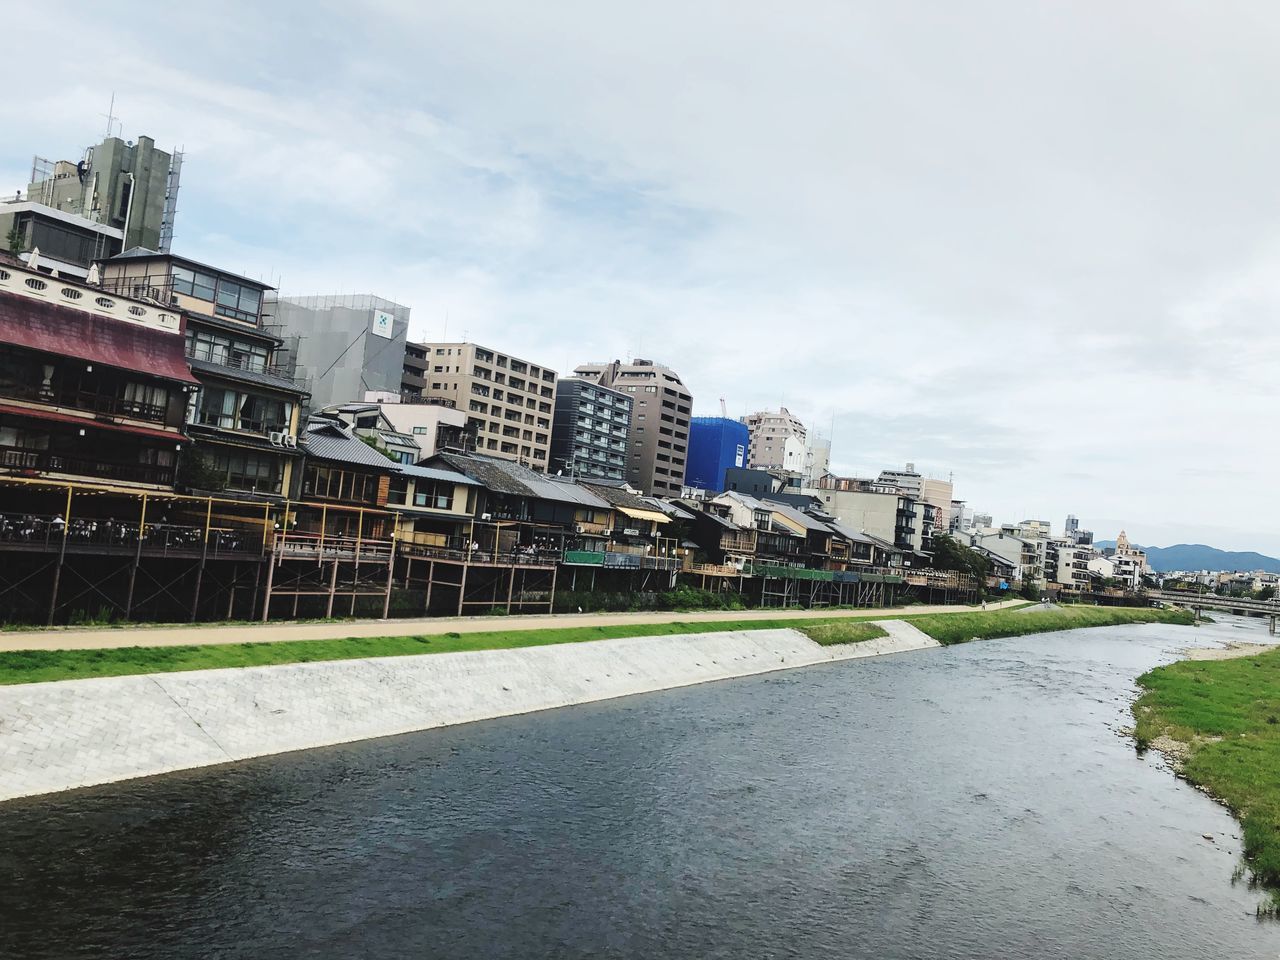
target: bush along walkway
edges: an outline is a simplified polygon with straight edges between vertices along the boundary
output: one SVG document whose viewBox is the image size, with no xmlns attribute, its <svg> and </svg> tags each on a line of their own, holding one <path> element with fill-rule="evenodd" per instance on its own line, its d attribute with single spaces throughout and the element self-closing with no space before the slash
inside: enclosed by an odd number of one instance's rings
<svg viewBox="0 0 1280 960">
<path fill-rule="evenodd" d="M 1132 707 L 1136 721 L 1135 738 L 1140 749 L 1155 747 L 1166 755 L 1185 779 L 1200 787 L 1229 807 L 1242 824 L 1245 870 L 1251 882 L 1268 890 L 1268 898 L 1259 908 L 1259 915 L 1280 916 L 1280 649 L 1249 657 L 1211 661 L 1183 661 L 1154 669 L 1138 678 L 1138 685 L 1145 691 Z"/>
</svg>

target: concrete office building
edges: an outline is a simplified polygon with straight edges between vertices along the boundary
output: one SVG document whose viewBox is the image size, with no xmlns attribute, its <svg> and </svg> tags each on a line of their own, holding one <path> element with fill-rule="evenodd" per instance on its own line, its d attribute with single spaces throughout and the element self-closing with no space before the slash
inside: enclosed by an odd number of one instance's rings
<svg viewBox="0 0 1280 960">
<path fill-rule="evenodd" d="M 678 497 L 682 492 L 686 470 L 692 402 L 691 394 L 676 373 L 670 368 L 647 359 L 636 359 L 630 362 L 592 363 L 575 368 L 575 375 L 629 394 L 634 400 L 625 479 L 630 485 L 648 495 Z"/>
<path fill-rule="evenodd" d="M 136 143 L 111 136 L 85 150 L 81 161 L 34 159 L 26 193 L 0 205 L 0 237 L 16 239 L 16 253 L 40 252 L 40 262 L 70 276 L 84 277 L 90 264 L 137 247 L 167 253 L 172 240 L 182 155 L 156 149 L 153 139 L 143 136 Z"/>
<path fill-rule="evenodd" d="M 767 470 L 776 474 L 803 475 L 808 474 L 808 432 L 803 423 L 782 406 L 778 412 L 760 411 L 742 418 L 741 422 L 747 426 L 750 438 L 748 448 L 748 466 L 753 469 Z"/>
<path fill-rule="evenodd" d="M 625 479 L 627 446 L 633 405 L 632 395 L 582 378 L 563 378 L 557 383 L 552 426 L 550 470 L 579 479 L 593 478 L 620 481 Z"/>
<path fill-rule="evenodd" d="M 726 473 L 730 470 L 744 468 L 749 440 L 749 428 L 742 422 L 723 417 L 695 417 L 691 419 L 688 459 L 685 475 L 685 483 L 688 487 L 718 493 L 726 491 Z"/>
<path fill-rule="evenodd" d="M 558 378 L 554 370 L 472 342 L 410 343 L 399 351 L 397 388 L 409 393 L 404 373 L 410 348 L 428 358 L 420 363 L 423 386 L 417 390 L 422 398 L 440 398 L 453 401 L 457 408 L 467 413 L 467 428 L 475 432 L 477 452 L 521 463 L 540 473 L 549 470 L 552 419 Z"/>
<path fill-rule="evenodd" d="M 368 391 L 400 392 L 410 308 L 372 295 L 284 297 L 270 294 L 265 305 L 264 325 L 283 340 L 282 360 L 292 377 L 304 386 L 310 394 L 310 410 L 362 399 Z"/>
<path fill-rule="evenodd" d="M 934 533 L 947 533 L 951 528 L 951 514 L 954 489 L 952 481 L 926 477 L 916 471 L 914 463 L 906 463 L 906 470 L 882 470 L 878 478 L 878 482 L 895 486 L 902 492 L 936 509 L 930 512 L 932 520 L 922 532 L 925 544 L 929 541 Z"/>
</svg>

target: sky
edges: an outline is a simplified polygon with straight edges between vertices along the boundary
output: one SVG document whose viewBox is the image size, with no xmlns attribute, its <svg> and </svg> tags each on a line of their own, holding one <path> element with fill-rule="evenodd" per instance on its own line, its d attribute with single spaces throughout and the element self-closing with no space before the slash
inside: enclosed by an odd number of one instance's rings
<svg viewBox="0 0 1280 960">
<path fill-rule="evenodd" d="M 173 252 L 272 281 L 286 295 L 369 292 L 412 306 L 411 337 L 478 340 L 565 372 L 581 362 L 642 356 L 674 366 L 691 390 L 700 416 L 785 406 L 833 439 L 834 471 L 862 475 L 912 462 L 926 475 L 955 478 L 956 496 L 1004 521 L 1076 515 L 1101 538 L 1125 529 L 1140 544 L 1194 542 L 1280 554 L 1280 516 L 1262 508 L 1277 479 L 1277 313 L 1280 306 L 1280 7 L 1267 2 L 832 2 L 449 2 L 188 2 L 157 15 L 151 2 L 59 6 L 57 43 L 12 44 L 7 71 L 23 89 L 0 103 L 0 195 L 26 187 L 32 155 L 73 160 L 104 134 L 112 92 L 125 139 L 145 135 L 186 152 Z"/>
</svg>

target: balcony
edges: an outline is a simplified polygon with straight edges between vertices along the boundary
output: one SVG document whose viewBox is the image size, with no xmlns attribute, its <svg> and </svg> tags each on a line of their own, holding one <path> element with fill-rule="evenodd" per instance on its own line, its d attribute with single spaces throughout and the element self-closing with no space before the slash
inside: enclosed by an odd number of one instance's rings
<svg viewBox="0 0 1280 960">
<path fill-rule="evenodd" d="M 123 399 L 113 395 L 67 389 L 54 386 L 47 388 L 28 385 L 13 385 L 5 387 L 4 394 L 9 397 L 74 409 L 88 411 L 98 414 L 161 423 L 165 421 L 168 409 L 164 406 Z"/>
<path fill-rule="evenodd" d="M 104 462 L 98 459 L 74 457 L 47 451 L 4 446 L 0 446 L 0 469 L 65 474 L 101 480 L 109 480 L 165 486 L 172 486 L 174 475 L 174 467 L 144 464 Z"/>
<path fill-rule="evenodd" d="M 0 546 L 40 550 L 59 550 L 65 537 L 67 551 L 85 553 L 134 553 L 138 548 L 140 525 L 136 522 L 122 522 L 108 519 L 73 516 L 68 524 L 61 516 L 31 515 L 0 513 Z M 141 547 L 144 555 L 199 555 L 205 551 L 203 526 L 162 523 L 149 523 L 141 527 Z M 211 528 L 208 532 L 207 556 L 211 559 L 232 555 L 261 554 L 263 546 L 262 536 L 258 531 L 230 528 Z"/>
</svg>

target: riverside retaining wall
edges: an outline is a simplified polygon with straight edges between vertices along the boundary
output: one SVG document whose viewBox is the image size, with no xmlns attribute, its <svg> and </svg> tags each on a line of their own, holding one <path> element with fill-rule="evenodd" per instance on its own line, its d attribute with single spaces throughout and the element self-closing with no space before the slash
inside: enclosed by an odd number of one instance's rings
<svg viewBox="0 0 1280 960">
<path fill-rule="evenodd" d="M 936 642 L 903 621 L 882 623 L 889 636 L 856 644 L 824 647 L 789 629 L 643 637 L 524 648 L 157 674 L 0 687 L 0 801 L 295 750 L 389 735 L 814 664 L 937 646 Z"/>
</svg>

